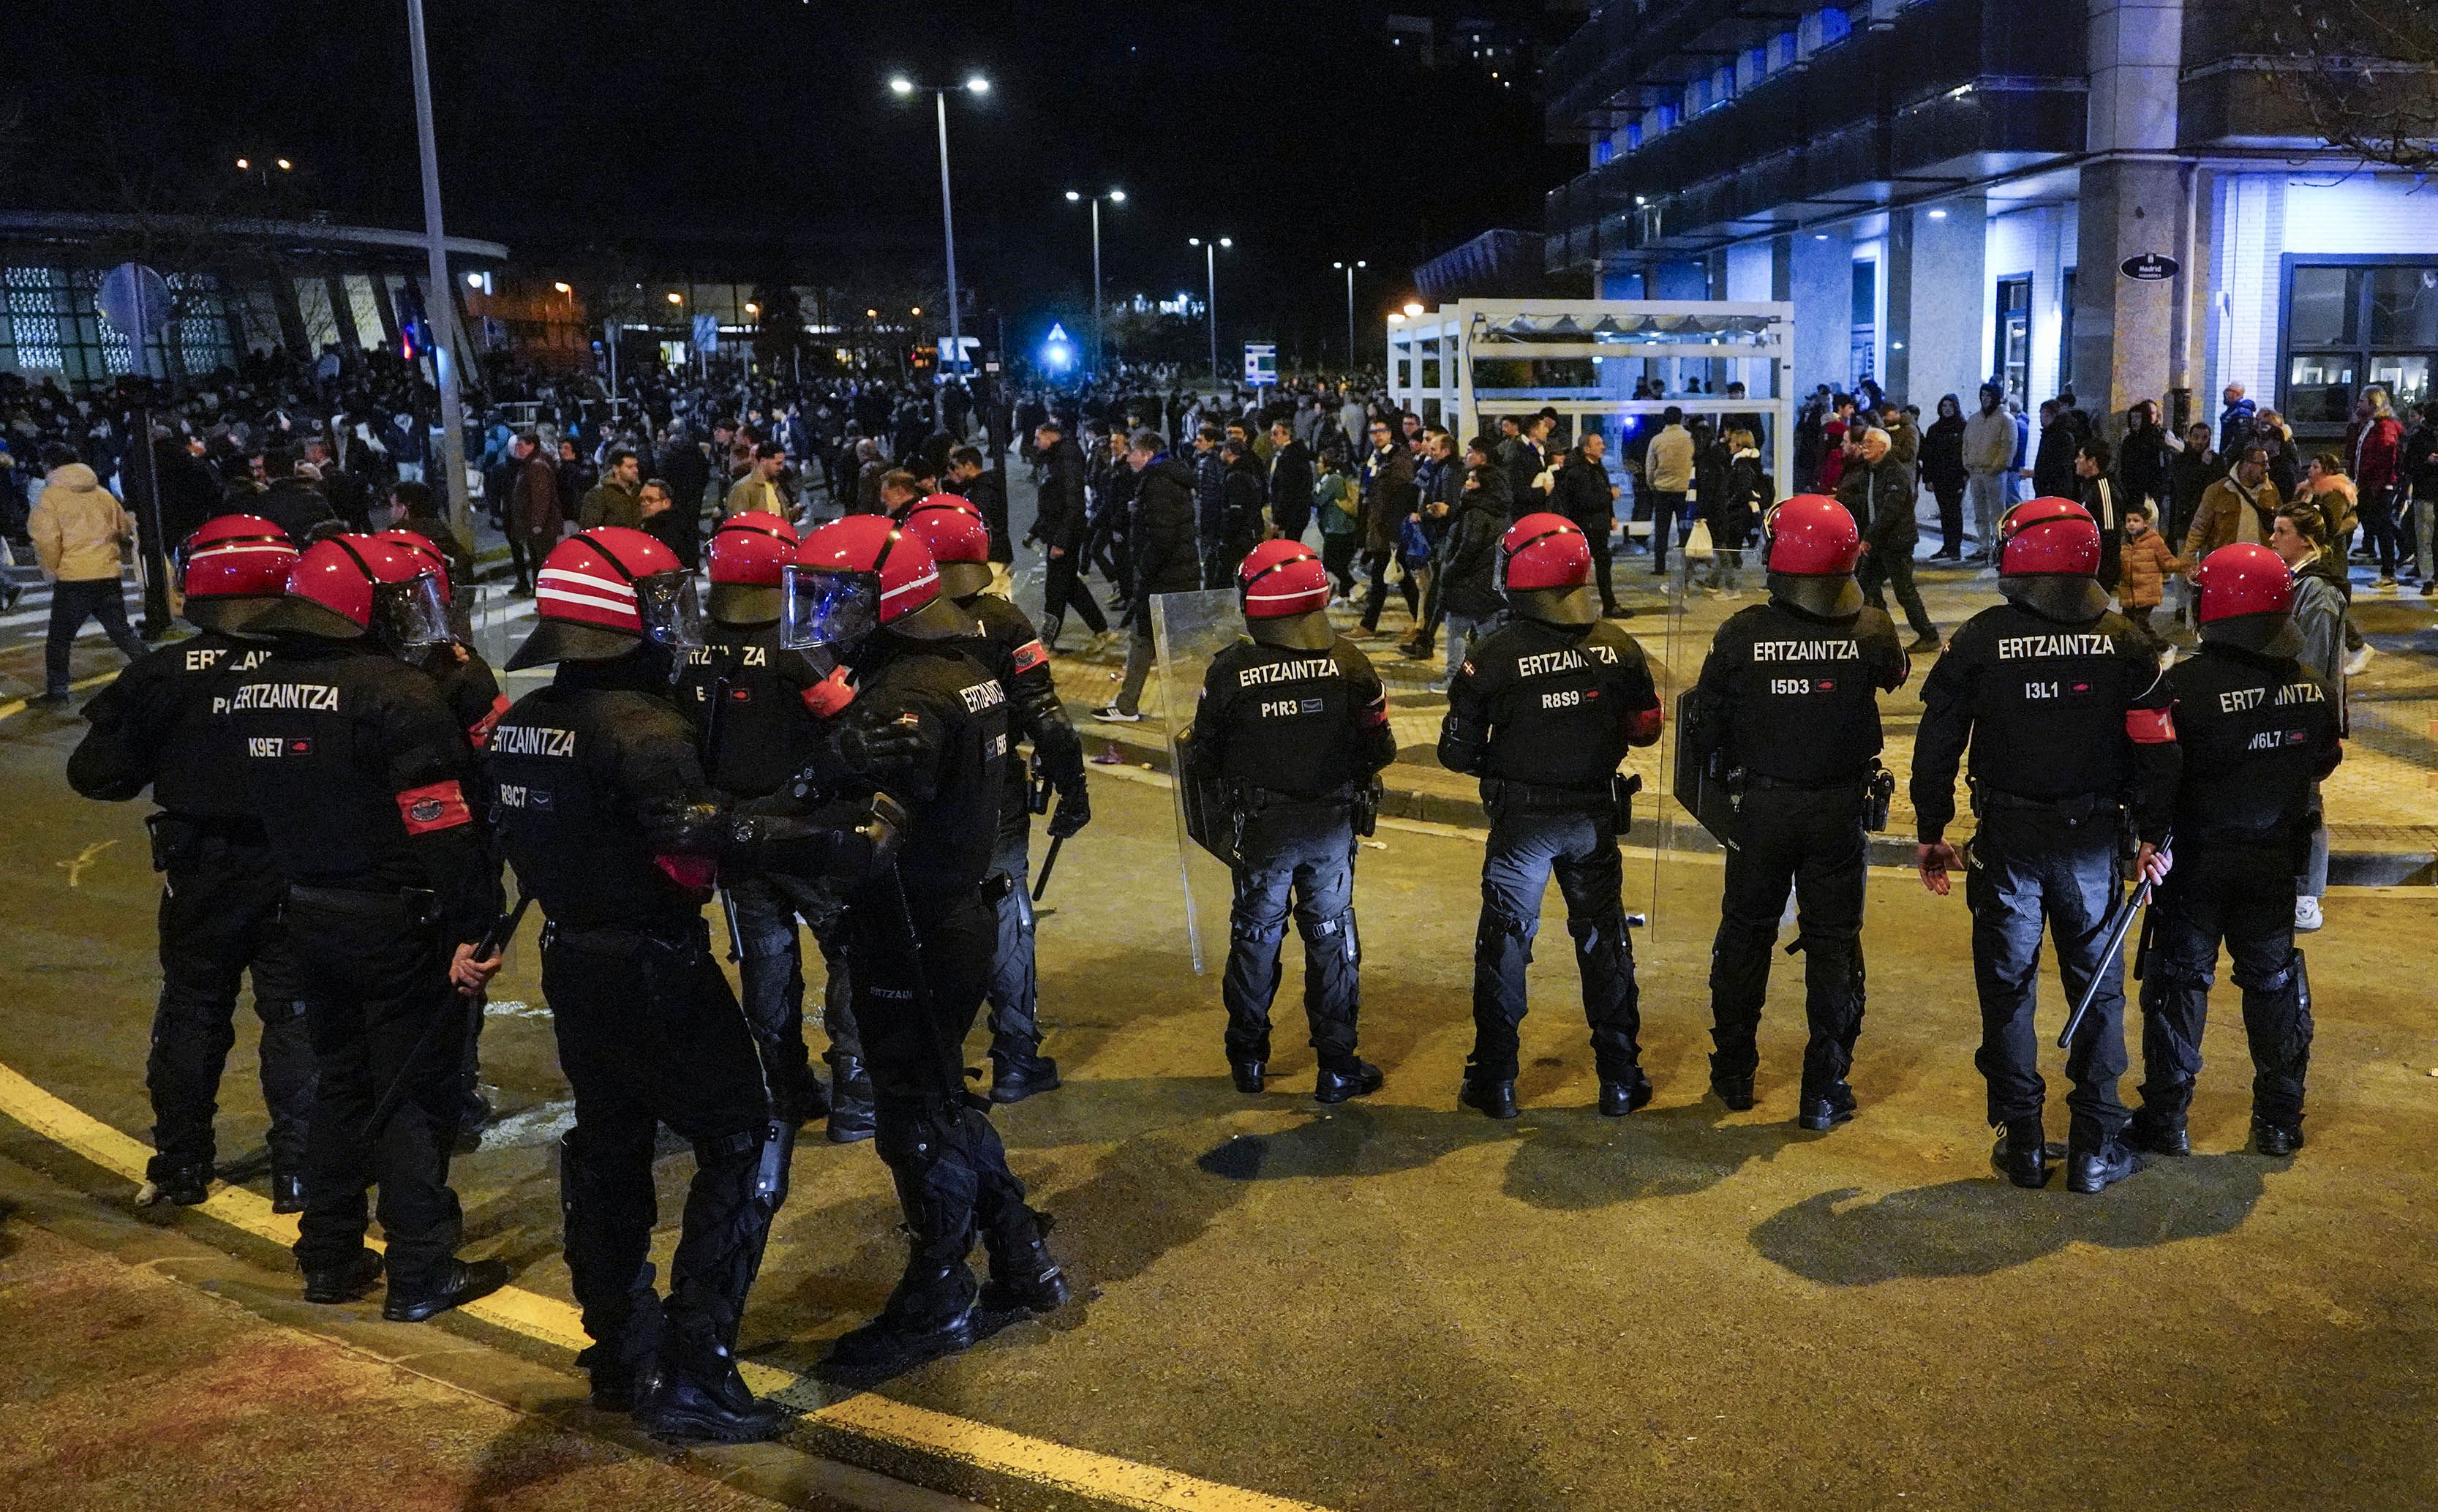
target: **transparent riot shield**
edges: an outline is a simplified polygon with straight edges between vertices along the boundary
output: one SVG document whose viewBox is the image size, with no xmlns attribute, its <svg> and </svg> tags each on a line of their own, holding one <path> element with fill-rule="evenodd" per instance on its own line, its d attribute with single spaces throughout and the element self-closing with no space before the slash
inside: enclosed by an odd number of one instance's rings
<svg viewBox="0 0 2438 1512">
<path fill-rule="evenodd" d="M 469 585 L 459 589 L 459 601 L 466 608 L 468 644 L 498 672 L 530 631 L 531 600 L 514 598 L 504 584 Z"/>
<path fill-rule="evenodd" d="M 1233 589 L 1151 595 L 1150 602 L 1157 677 L 1147 690 L 1142 712 L 1160 723 L 1170 759 L 1186 932 L 1192 969 L 1200 976 L 1214 954 L 1224 960 L 1232 877 L 1227 866 L 1188 836 L 1188 783 L 1177 759 L 1178 741 L 1192 723 L 1203 680 L 1212 657 L 1244 635 L 1244 622 Z M 1210 940 L 1206 941 L 1201 904 L 1210 905 Z"/>
<path fill-rule="evenodd" d="M 1028 552 L 1018 561 L 999 568 L 995 573 L 993 590 L 1001 593 L 1017 606 L 1035 627 L 1044 630 L 1043 614 L 1046 598 L 1046 560 L 1038 554 Z"/>
<path fill-rule="evenodd" d="M 1706 549 L 1697 536 L 1690 549 L 1674 555 L 1669 579 L 1662 695 L 1668 709 L 1667 732 L 1659 747 L 1660 797 L 1654 805 L 1656 842 L 1653 895 L 1674 900 L 1679 916 L 1690 920 L 1715 919 L 1720 878 L 1716 859 L 1725 852 L 1722 834 L 1733 834 L 1732 809 L 1720 776 L 1693 760 L 1686 743 L 1686 695 L 1694 688 L 1720 627 L 1736 612 L 1766 598 L 1765 573 L 1758 552 Z"/>
</svg>

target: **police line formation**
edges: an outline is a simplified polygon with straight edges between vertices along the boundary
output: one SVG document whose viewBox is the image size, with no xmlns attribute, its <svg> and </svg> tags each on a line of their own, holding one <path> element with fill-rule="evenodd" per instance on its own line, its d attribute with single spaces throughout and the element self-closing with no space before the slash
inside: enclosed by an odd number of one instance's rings
<svg viewBox="0 0 2438 1512">
<path fill-rule="evenodd" d="M 213 1108 L 242 974 L 254 973 L 275 1208 L 301 1213 L 295 1254 L 310 1302 L 351 1302 L 381 1282 L 385 1257 L 364 1246 L 371 1190 L 387 1240 L 385 1317 L 416 1322 L 504 1284 L 502 1261 L 466 1261 L 448 1164 L 467 1106 L 480 997 L 527 902 L 541 904 L 541 982 L 575 1112 L 559 1149 L 565 1243 L 594 1401 L 666 1436 L 747 1441 L 781 1432 L 787 1413 L 746 1389 L 732 1352 L 802 1123 L 825 1117 L 831 1140 L 873 1138 L 902 1200 L 910 1257 L 880 1315 L 837 1341 L 823 1373 L 866 1382 L 967 1345 L 996 1320 L 1062 1307 L 1070 1289 L 985 1111 L 1059 1084 L 1035 1020 L 1028 830 L 1054 790 L 1053 839 L 1088 822 L 1085 765 L 1032 625 L 990 587 L 987 526 L 963 499 L 943 495 L 798 533 L 777 515 L 739 513 L 710 542 L 708 616 L 671 552 L 638 530 L 596 527 L 559 542 L 538 573 L 538 627 L 508 664 L 556 671 L 513 706 L 457 634 L 445 560 L 410 532 L 292 542 L 265 519 L 231 515 L 203 525 L 180 555 L 188 640 L 150 652 L 93 700 L 68 779 L 92 799 L 152 798 L 164 978 L 147 1073 L 156 1120 L 146 1200 L 200 1203 L 213 1172 Z M 2001 602 L 1967 624 L 1929 673 L 1912 782 L 1925 884 L 1966 870 L 1996 1169 L 2025 1188 L 2050 1179 L 2032 1001 L 2044 924 L 2082 1011 L 2071 1032 L 2067 1185 L 2095 1193 L 2157 1154 L 2181 1154 L 2217 946 L 2230 948 L 2253 1061 L 2254 1146 L 2274 1156 L 2299 1148 L 2311 1020 L 2289 886 L 2322 778 L 2341 760 L 2339 704 L 2295 659 L 2287 568 L 2264 547 L 2226 546 L 2199 570 L 2201 651 L 2167 670 L 2097 587 L 2101 533 L 2078 504 L 2046 498 L 2016 507 L 2001 530 Z M 1758 1026 L 1782 909 L 1793 892 L 1809 1023 L 1795 1116 L 1823 1132 L 1856 1115 L 1847 1075 L 1863 1021 L 1865 834 L 1887 814 L 1877 698 L 1911 673 L 1889 617 L 1861 600 L 1854 519 L 1831 499 L 1794 496 L 1766 519 L 1769 598 L 1728 618 L 1678 712 L 1686 795 L 1728 847 L 1711 976 L 1711 1093 L 1733 1110 L 1755 1105 Z M 1478 779 L 1490 819 L 1463 1105 L 1516 1117 L 1517 1034 L 1544 888 L 1555 873 L 1574 943 L 1604 1115 L 1649 1102 L 1618 844 L 1635 783 L 1619 765 L 1662 734 L 1662 706 L 1642 649 L 1590 601 L 1590 543 L 1562 516 L 1533 513 L 1507 529 L 1499 552 L 1505 623 L 1475 640 L 1452 682 L 1439 759 Z M 1234 870 L 1225 1051 L 1238 1089 L 1263 1091 L 1287 921 L 1300 932 L 1319 1102 L 1376 1092 L 1383 1073 L 1360 1058 L 1353 861 L 1393 750 L 1381 680 L 1330 625 L 1324 564 L 1298 541 L 1268 540 L 1244 557 L 1237 578 L 1249 636 L 1213 658 L 1180 763 L 1195 835 Z M 2134 875 L 2158 887 L 2144 936 L 2142 1107 L 2124 1107 L 2120 891 Z M 648 1258 L 657 1126 L 691 1141 L 696 1166 L 665 1293 Z M 829 1086 L 811 1072 L 803 1029 L 799 919 L 825 957 Z M 717 894 L 742 953 L 742 1001 L 715 961 L 702 909 Z M 963 1046 L 986 999 L 994 1065 L 988 1099 L 966 1091 Z M 1945 841 L 1961 765 L 1980 820 L 1967 848 Z M 504 910 L 503 858 L 521 896 Z"/>
</svg>

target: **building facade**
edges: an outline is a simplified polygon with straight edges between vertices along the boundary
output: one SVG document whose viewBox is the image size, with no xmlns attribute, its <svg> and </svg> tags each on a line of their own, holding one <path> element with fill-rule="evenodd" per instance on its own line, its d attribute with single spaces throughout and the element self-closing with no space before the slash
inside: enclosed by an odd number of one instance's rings
<svg viewBox="0 0 2438 1512">
<path fill-rule="evenodd" d="M 2164 0 L 1868 0 L 1849 7 L 1776 0 L 1722 8 L 1688 0 L 1608 0 L 1554 54 L 1544 78 L 1551 134 L 1585 146 L 1586 170 L 1547 198 L 1548 269 L 1600 297 L 1791 300 L 1797 314 L 1795 382 L 1850 388 L 1866 378 L 1924 409 L 1993 379 L 2027 407 L 2070 387 L 2085 407 L 2118 413 L 2143 397 L 2209 419 L 2234 382 L 2311 439 L 2339 434 L 2360 389 L 2380 384 L 2403 405 L 2426 398 L 2438 345 L 2438 191 L 2335 155 L 2308 131 L 2272 68 L 2243 53 L 2227 11 Z"/>
</svg>

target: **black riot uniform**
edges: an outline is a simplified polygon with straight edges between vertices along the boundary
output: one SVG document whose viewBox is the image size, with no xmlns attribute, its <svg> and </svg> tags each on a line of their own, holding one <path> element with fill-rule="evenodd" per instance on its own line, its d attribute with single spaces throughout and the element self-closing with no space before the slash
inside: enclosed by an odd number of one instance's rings
<svg viewBox="0 0 2438 1512">
<path fill-rule="evenodd" d="M 783 1116 L 804 1122 L 832 1113 L 819 1080 L 811 1071 L 804 1027 L 804 984 L 798 917 L 810 925 L 824 960 L 823 1024 L 829 1039 L 827 1058 L 839 1084 L 839 1106 L 832 1116 L 830 1135 L 837 1143 L 870 1136 L 869 1093 L 852 1006 L 838 888 L 822 881 L 731 867 L 721 876 L 733 911 L 745 1006 Z M 704 772 L 718 791 L 744 800 L 777 793 L 809 761 L 819 722 L 804 699 L 820 679 L 803 654 L 782 647 L 776 620 L 751 624 L 711 624 L 703 646 L 687 652 L 678 685 L 678 703 L 698 724 Z"/>
<path fill-rule="evenodd" d="M 2204 640 L 2199 654 L 2177 663 L 2164 677 L 2182 763 L 2181 777 L 2149 830 L 2173 829 L 2173 869 L 2154 894 L 2143 992 L 2145 1079 L 2132 1130 L 2136 1143 L 2157 1153 L 2182 1154 L 2189 1150 L 2184 1119 L 2201 1063 L 2200 1046 L 2219 942 L 2229 953 L 2253 1064 L 2253 1141 L 2262 1153 L 2287 1154 L 2299 1147 L 2312 1021 L 2305 957 L 2293 945 L 2293 883 L 2316 821 L 2315 785 L 2341 761 L 2340 694 L 2295 660 Z"/>
<path fill-rule="evenodd" d="M 1851 1116 L 1855 1104 L 1846 1079 L 1865 1006 L 1862 940 L 1866 858 L 1865 810 L 1882 736 L 1876 694 L 1900 688 L 1911 669 L 1888 615 L 1875 607 L 1821 616 L 1777 597 L 1730 616 L 1715 636 L 1679 740 L 1692 744 L 1694 758 L 1728 774 L 1737 798 L 1736 840 L 1726 855 L 1722 914 L 1712 957 L 1713 1085 L 1729 1107 L 1749 1107 L 1758 1055 L 1756 1040 L 1778 925 L 1791 886 L 1796 904 L 1810 1030 L 1797 1119 L 1807 1128 L 1826 1129 Z"/>
<path fill-rule="evenodd" d="M 437 684 L 469 746 L 474 772 L 466 784 L 469 795 L 489 791 L 481 772 L 491 730 L 510 707 L 493 670 L 481 654 L 458 640 L 432 651 L 417 663 Z M 490 1120 L 495 1110 L 482 1089 L 479 1072 L 479 1043 L 486 1015 L 479 1011 L 469 1015 L 457 1078 L 462 1106 L 459 1149 L 468 1152 L 479 1146 L 480 1132 Z"/>
<path fill-rule="evenodd" d="M 465 1288 L 469 1269 L 452 1257 L 462 1231 L 458 1200 L 446 1182 L 449 1154 L 462 1111 L 455 1085 L 468 1013 L 448 978 L 453 950 L 481 940 L 499 909 L 498 871 L 463 789 L 472 764 L 464 730 L 431 677 L 367 642 L 285 639 L 264 665 L 238 677 L 229 703 L 253 804 L 288 887 L 287 914 L 320 1076 L 309 1144 L 308 1201 L 295 1251 L 309 1280 L 365 1269 L 366 1187 L 379 1186 L 394 1317 L 427 1315 L 421 1305 Z M 393 1099 L 380 1129 L 368 1127 L 382 1099 Z"/>
<path fill-rule="evenodd" d="M 1029 882 L 1031 788 L 1025 765 L 1012 754 L 1006 763 L 993 870 L 1011 884 L 996 890 L 997 942 L 986 993 L 994 1064 L 992 1100 L 1008 1103 L 1059 1085 L 1055 1061 L 1040 1056 L 1034 940 L 1035 921 Z M 956 599 L 956 607 L 975 618 L 992 653 L 991 667 L 1008 694 L 1012 736 L 1030 740 L 1042 774 L 1060 797 L 1051 826 L 1052 836 L 1073 834 L 1088 818 L 1084 751 L 1056 691 L 1047 653 L 1034 625 L 1016 604 L 985 591 Z"/>
<path fill-rule="evenodd" d="M 2127 803 L 2173 769 L 2174 737 L 2155 655 L 2142 634 L 2117 613 L 2060 622 L 2018 602 L 1984 609 L 1960 629 L 1926 679 L 1910 785 L 1922 846 L 1938 847 L 1955 812 L 1953 780 L 1969 747 L 1970 798 L 1977 819 L 1965 883 L 1985 1035 L 1975 1061 L 1987 1081 L 1988 1121 L 2006 1132 L 1999 1168 L 2022 1186 L 2045 1184 L 2043 1100 L 2034 1010 L 2043 921 L 2054 940 L 2067 999 L 2078 1000 L 2100 967 L 2107 922 L 2125 876 Z M 2126 1067 L 2121 972 L 2108 971 L 2068 1056 L 2071 1186 L 2095 1191 L 2096 1165 L 2127 1120 L 2116 1084 Z"/>
<path fill-rule="evenodd" d="M 713 957 L 700 910 L 718 865 L 820 874 L 852 849 L 833 825 L 736 816 L 703 776 L 692 725 L 669 700 L 666 654 L 649 646 L 612 659 L 562 661 L 552 685 L 522 697 L 492 732 L 490 764 L 496 819 L 521 885 L 543 905 L 542 984 L 575 1106 L 574 1126 L 560 1144 L 567 1262 L 592 1346 L 582 1357 L 604 1406 L 636 1405 L 650 1427 L 718 1437 L 762 1437 L 777 1425 L 736 1379 L 732 1350 L 772 1217 L 785 1199 L 795 1123 L 778 1116 L 748 1019 Z M 647 1251 L 656 1218 L 653 1144 L 662 1123 L 692 1143 L 696 1163 L 664 1306 L 656 1293 Z"/>
<path fill-rule="evenodd" d="M 980 1292 L 986 1309 L 1054 1304 L 1065 1297 L 1065 1283 L 1042 1241 L 1042 1228 L 985 1113 L 988 1102 L 965 1091 L 963 1045 L 985 995 L 998 934 L 990 891 L 1011 884 L 992 870 L 1010 753 L 1008 697 L 986 662 L 992 652 L 978 637 L 923 641 L 886 632 L 870 638 L 849 659 L 858 691 L 833 740 L 847 745 L 850 732 L 882 732 L 906 747 L 885 771 L 852 772 L 828 783 L 833 799 L 876 790 L 898 801 L 909 815 L 897 867 L 848 896 L 847 934 L 857 1013 L 874 1091 L 878 1152 L 894 1177 L 910 1239 L 909 1266 L 878 1320 L 839 1339 L 824 1367 L 842 1378 L 899 1368 L 908 1360 L 964 1347 L 975 1338 L 976 1283 L 966 1260 L 978 1230 L 990 1257 L 991 1284 Z"/>
<path fill-rule="evenodd" d="M 67 764 L 69 782 L 86 798 L 123 802 L 150 787 L 160 811 L 150 819 L 154 867 L 165 875 L 158 920 L 163 983 L 152 1029 L 146 1081 L 154 1110 L 153 1146 L 146 1175 L 162 1197 L 184 1205 L 203 1201 L 215 1156 L 213 1126 L 219 1082 L 235 1038 L 234 1017 L 241 978 L 252 973 L 256 1012 L 261 1021 L 260 1079 L 268 1111 L 274 1209 L 301 1211 L 314 1081 L 312 1046 L 281 906 L 286 885 L 249 801 L 240 747 L 222 717 L 237 677 L 256 670 L 271 654 L 267 643 L 209 630 L 135 660 L 84 710 L 90 730 Z"/>
<path fill-rule="evenodd" d="M 1513 1116 L 1519 1024 L 1526 1013 L 1526 976 L 1546 888 L 1553 870 L 1565 901 L 1605 1112 L 1622 1116 L 1649 1099 L 1650 1086 L 1638 1064 L 1639 1005 L 1633 953 L 1621 900 L 1622 868 L 1618 848 L 1628 786 L 1616 778 L 1629 745 L 1650 745 L 1661 732 L 1661 707 L 1644 652 L 1636 640 L 1608 621 L 1575 625 L 1518 617 L 1474 643 L 1452 681 L 1438 755 L 1444 766 L 1478 777 L 1492 826 L 1483 870 L 1483 906 L 1475 941 L 1475 1045 L 1466 1071 L 1465 1100 L 1494 1116 Z"/>
<path fill-rule="evenodd" d="M 1270 1010 L 1281 978 L 1281 949 L 1291 907 L 1304 948 L 1303 990 L 1307 1019 L 1318 1064 L 1316 1097 L 1330 1103 L 1377 1088 L 1380 1075 L 1356 1055 L 1361 951 L 1352 897 L 1356 835 L 1369 832 L 1374 777 L 1396 757 L 1383 686 L 1372 665 L 1350 641 L 1336 636 L 1326 649 L 1306 649 L 1246 640 L 1219 651 L 1207 670 L 1189 743 L 1196 775 L 1227 782 L 1235 855 L 1229 952 L 1222 985 L 1228 1020 L 1224 1046 L 1240 1090 L 1261 1092 L 1269 1057 Z"/>
</svg>

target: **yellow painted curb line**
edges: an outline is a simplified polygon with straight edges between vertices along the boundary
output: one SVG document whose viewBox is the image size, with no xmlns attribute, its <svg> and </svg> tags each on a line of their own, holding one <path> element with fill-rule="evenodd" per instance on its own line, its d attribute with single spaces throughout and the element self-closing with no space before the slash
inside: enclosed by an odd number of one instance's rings
<svg viewBox="0 0 2438 1512">
<path fill-rule="evenodd" d="M 115 670 L 72 682 L 69 686 L 70 692 L 80 692 L 113 681 L 120 675 Z M 31 698 L 21 697 L 0 702 L 0 721 L 21 712 L 30 706 Z"/>
<path fill-rule="evenodd" d="M 869 1394 L 858 1394 L 814 1408 L 802 1418 L 804 1425 L 892 1450 L 944 1460 L 1053 1492 L 1135 1512 L 1326 1512 L 1313 1505 L 1071 1448 Z M 141 1184 L 151 1152 L 145 1144 L 57 1098 L 6 1065 L 0 1065 L 0 1113 L 106 1170 Z M 510 1286 L 457 1310 L 486 1323 L 573 1353 L 588 1345 L 575 1308 L 555 1299 Z M 271 1213 L 269 1199 L 240 1187 L 217 1184 L 199 1210 L 247 1234 L 287 1246 L 298 1236 L 295 1217 Z M 769 1366 L 741 1361 L 741 1374 L 757 1395 L 819 1392 L 819 1383 Z"/>
</svg>

